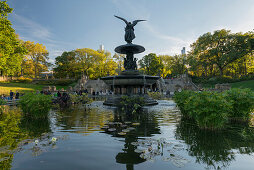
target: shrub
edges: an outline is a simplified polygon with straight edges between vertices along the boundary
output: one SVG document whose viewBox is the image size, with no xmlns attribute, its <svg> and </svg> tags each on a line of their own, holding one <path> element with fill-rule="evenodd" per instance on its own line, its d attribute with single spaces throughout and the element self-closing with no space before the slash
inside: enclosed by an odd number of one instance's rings
<svg viewBox="0 0 254 170">
<path fill-rule="evenodd" d="M 50 79 L 52 80 L 38 80 L 34 81 L 35 84 L 50 85 L 56 85 L 65 86 L 70 85 L 75 82 L 77 81 L 70 79 L 66 79 L 56 80 Z"/>
<path fill-rule="evenodd" d="M 83 103 L 88 104 L 92 103 L 93 101 L 93 99 L 89 98 L 88 94 L 86 93 L 82 93 L 82 99 Z"/>
<path fill-rule="evenodd" d="M 90 98 L 89 98 L 87 93 L 82 93 L 82 95 L 73 94 L 69 94 L 71 103 L 76 104 L 81 103 L 81 102 L 85 104 L 90 104 L 93 100 Z"/>
<path fill-rule="evenodd" d="M 52 99 L 50 95 L 37 94 L 33 94 L 32 93 L 24 95 L 20 98 L 19 102 L 22 110 L 25 115 L 33 119 L 40 119 L 47 118 L 48 113 L 52 105 Z"/>
<path fill-rule="evenodd" d="M 181 112 L 183 116 L 189 117 L 187 112 L 186 111 L 184 106 L 186 101 L 189 100 L 187 99 L 196 93 L 192 91 L 189 91 L 185 90 L 187 91 L 177 92 L 176 92 L 174 96 L 173 97 L 173 98 Z"/>
<path fill-rule="evenodd" d="M 139 112 L 144 105 L 144 98 L 139 96 L 122 96 L 120 102 L 119 107 L 124 111 L 127 113 L 134 113 Z"/>
<path fill-rule="evenodd" d="M 194 95 L 193 95 L 187 99 L 184 105 L 184 109 L 186 113 L 187 112 L 188 116 L 195 119 L 197 123 L 200 128 L 209 129 L 213 130 L 214 129 L 219 129 L 223 127 L 227 121 L 229 111 L 231 110 L 231 103 L 227 101 L 221 93 L 207 92 L 202 92 Z"/>
<path fill-rule="evenodd" d="M 232 89 L 230 90 L 229 90 L 224 93 L 226 99 L 231 102 L 233 107 L 232 108 L 229 113 L 229 117 L 233 120 L 246 121 L 250 119 L 250 114 L 251 112 L 254 108 L 254 93 L 249 89 Z"/>
<path fill-rule="evenodd" d="M 30 83 L 34 80 L 30 78 L 20 77 L 18 78 L 17 79 L 12 81 L 13 82 L 26 83 Z"/>
<path fill-rule="evenodd" d="M 0 105 L 2 105 L 6 104 L 6 101 L 2 99 L 0 99 Z"/>
<path fill-rule="evenodd" d="M 151 98 L 156 99 L 158 100 L 163 98 L 163 96 L 161 92 L 148 92 L 148 94 Z"/>
<path fill-rule="evenodd" d="M 80 103 L 82 100 L 82 96 L 75 94 L 69 94 L 71 103 L 76 104 Z"/>
</svg>

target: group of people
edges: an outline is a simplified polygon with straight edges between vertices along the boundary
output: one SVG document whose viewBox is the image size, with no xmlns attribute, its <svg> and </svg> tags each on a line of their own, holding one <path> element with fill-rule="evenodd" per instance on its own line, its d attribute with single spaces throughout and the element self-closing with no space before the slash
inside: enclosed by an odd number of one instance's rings
<svg viewBox="0 0 254 170">
<path fill-rule="evenodd" d="M 20 95 L 20 94 L 17 90 L 15 94 L 11 89 L 10 92 L 9 96 L 7 96 L 3 94 L 1 95 L 1 99 L 4 100 L 8 100 L 19 99 Z"/>
<path fill-rule="evenodd" d="M 41 94 L 48 95 L 52 95 L 54 98 L 63 100 L 66 103 L 69 98 L 69 96 L 67 92 L 62 89 L 63 90 L 55 92 L 45 91 L 38 91 L 34 94 Z M 20 98 L 20 94 L 17 90 L 15 94 L 11 89 L 9 95 L 10 96 L 8 96 L 4 94 L 1 95 L 1 99 L 4 100 L 11 100 L 18 99 Z M 88 93 L 88 90 L 86 89 L 84 90 L 78 90 L 71 93 L 73 93 L 77 95 L 82 95 L 82 93 Z"/>
</svg>

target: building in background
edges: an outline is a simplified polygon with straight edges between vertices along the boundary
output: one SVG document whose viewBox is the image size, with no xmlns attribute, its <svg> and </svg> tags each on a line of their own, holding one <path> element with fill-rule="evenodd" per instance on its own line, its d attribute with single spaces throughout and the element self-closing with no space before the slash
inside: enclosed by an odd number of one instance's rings
<svg viewBox="0 0 254 170">
<path fill-rule="evenodd" d="M 182 50 L 181 49 L 181 54 L 184 55 L 186 54 L 186 50 L 184 46 Z"/>
<path fill-rule="evenodd" d="M 100 45 L 99 48 L 100 51 L 104 51 L 104 45 Z"/>
</svg>

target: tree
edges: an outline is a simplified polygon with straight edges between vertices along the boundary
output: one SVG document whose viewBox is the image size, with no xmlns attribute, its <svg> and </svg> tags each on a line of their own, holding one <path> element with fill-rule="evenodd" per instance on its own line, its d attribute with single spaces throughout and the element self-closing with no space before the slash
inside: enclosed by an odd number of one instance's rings
<svg viewBox="0 0 254 170">
<path fill-rule="evenodd" d="M 85 75 L 92 79 L 94 79 L 101 76 L 103 69 L 104 68 L 100 67 L 105 61 L 106 60 L 106 56 L 104 54 L 89 48 L 83 48 L 81 49 L 77 49 L 75 50 L 76 58 L 78 66 L 79 71 L 83 73 Z"/>
<path fill-rule="evenodd" d="M 56 68 L 55 66 L 54 70 L 56 74 L 56 77 L 67 77 L 67 75 L 71 77 L 76 77 L 77 71 L 76 65 L 77 65 L 75 57 L 76 55 L 74 51 L 70 51 L 72 52 L 63 52 L 62 55 L 55 58 L 55 62 Z"/>
<path fill-rule="evenodd" d="M 26 56 L 27 58 L 27 60 L 31 60 L 30 62 L 32 61 L 34 68 L 34 75 L 35 79 L 37 77 L 39 72 L 43 71 L 47 71 L 49 63 L 47 62 L 49 53 L 48 52 L 46 49 L 46 47 L 41 44 L 32 42 L 31 41 L 27 41 L 23 43 L 28 52 Z"/>
<path fill-rule="evenodd" d="M 142 69 L 144 69 L 146 74 L 151 75 L 160 75 L 162 73 L 163 65 L 161 59 L 160 61 L 160 57 L 157 57 L 156 54 L 152 53 L 151 53 L 147 55 L 145 55 L 140 61 L 139 59 L 139 64 Z"/>
<path fill-rule="evenodd" d="M 11 23 L 8 19 L 8 14 L 12 12 L 13 9 L 9 7 L 9 5 L 5 2 L 7 1 L 1 1 L 0 4 L 0 75 L 8 75 L 12 76 L 16 73 L 20 71 L 22 59 L 26 51 L 24 47 L 18 37 L 19 36 L 15 34 L 15 30 L 11 27 Z"/>
<path fill-rule="evenodd" d="M 225 69 L 231 64 L 244 57 L 249 54 L 252 50 L 251 45 L 251 40 L 253 36 L 253 33 L 248 33 L 244 34 L 240 33 L 232 33 L 228 30 L 223 29 L 216 31 L 212 34 L 209 32 L 199 37 L 196 42 L 191 45 L 191 50 L 190 55 L 192 59 L 192 64 L 194 64 L 194 67 L 198 68 L 198 66 L 202 67 L 206 77 L 208 75 L 208 71 L 212 72 L 217 69 L 219 72 L 220 76 L 223 76 Z"/>
<path fill-rule="evenodd" d="M 116 61 L 117 65 L 117 71 L 116 71 L 118 74 L 119 76 L 121 72 L 124 68 L 124 59 L 125 55 L 123 54 L 119 54 L 115 53 L 113 57 Z"/>
</svg>

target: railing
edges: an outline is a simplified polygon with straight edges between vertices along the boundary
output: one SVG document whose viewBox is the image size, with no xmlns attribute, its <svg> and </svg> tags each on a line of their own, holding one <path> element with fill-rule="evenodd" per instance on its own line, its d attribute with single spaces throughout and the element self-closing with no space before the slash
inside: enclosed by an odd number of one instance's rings
<svg viewBox="0 0 254 170">
<path fill-rule="evenodd" d="M 13 106 L 18 104 L 19 99 L 15 99 L 11 100 L 3 100 L 7 102 L 6 103 L 5 105 Z"/>
</svg>

